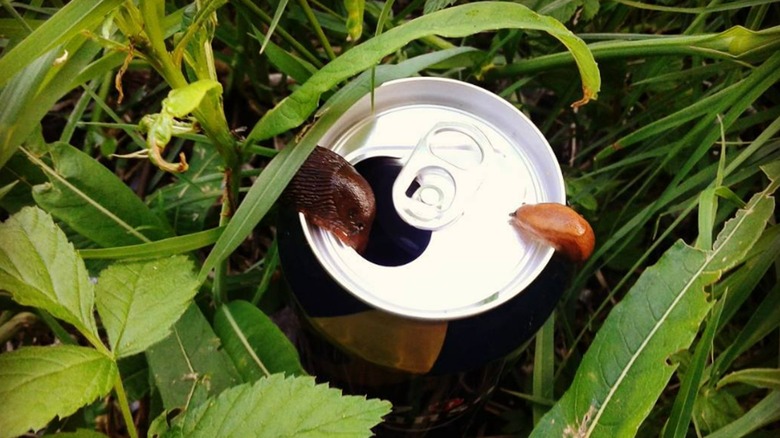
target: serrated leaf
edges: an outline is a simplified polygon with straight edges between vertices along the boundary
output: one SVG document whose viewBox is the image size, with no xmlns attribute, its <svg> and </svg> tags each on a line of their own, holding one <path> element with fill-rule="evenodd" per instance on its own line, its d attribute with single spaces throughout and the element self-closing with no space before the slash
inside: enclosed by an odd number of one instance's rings
<svg viewBox="0 0 780 438">
<path fill-rule="evenodd" d="M 583 0 L 582 14 L 582 18 L 587 21 L 589 21 L 599 12 L 600 6 L 600 0 Z"/>
<path fill-rule="evenodd" d="M 540 15 L 520 4 L 487 1 L 467 4 L 446 9 L 420 17 L 398 26 L 347 51 L 314 74 L 310 79 L 266 114 L 254 127 L 248 137 L 248 141 L 260 141 L 301 125 L 315 109 L 321 95 L 348 78 L 373 67 L 385 56 L 416 39 L 432 35 L 447 37 L 463 37 L 483 31 L 507 28 L 519 28 L 545 31 L 563 43 L 574 57 L 583 81 L 583 98 L 574 105 L 582 105 L 591 99 L 595 99 L 600 89 L 600 78 L 597 65 L 585 43 L 553 18 Z"/>
<path fill-rule="evenodd" d="M 184 312 L 199 287 L 194 275 L 194 264 L 185 256 L 174 256 L 168 258 L 136 262 L 116 263 L 103 270 L 99 276 L 96 288 L 96 300 L 98 311 L 109 338 L 110 345 L 116 357 L 124 357 L 141 352 L 167 336 L 171 327 Z"/>
<path fill-rule="evenodd" d="M 425 0 L 424 8 L 423 9 L 423 13 L 426 14 L 432 13 L 445 8 L 449 6 L 455 2 L 455 0 Z"/>
<path fill-rule="evenodd" d="M 137 244 L 161 239 L 172 235 L 170 227 L 150 210 L 119 178 L 90 156 L 65 143 L 55 143 L 51 152 L 54 162 L 54 170 L 38 159 L 37 164 L 43 168 L 50 180 L 49 184 L 36 186 L 33 193 L 36 201 L 40 206 L 84 236 L 104 247 Z"/>
<path fill-rule="evenodd" d="M 191 304 L 173 328 L 170 336 L 146 350 L 146 355 L 153 379 L 166 409 L 172 409 L 197 406 L 209 397 L 216 395 L 239 382 L 240 378 L 229 357 L 221 348 L 221 344 L 205 318 L 196 305 Z"/>
<path fill-rule="evenodd" d="M 679 240 L 664 254 L 656 265 L 646 270 L 625 297 L 611 312 L 585 356 L 569 389 L 533 432 L 533 436 L 558 436 L 573 432 L 582 437 L 600 436 L 619 437 L 635 435 L 641 423 L 649 413 L 675 369 L 665 361 L 674 353 L 689 347 L 711 305 L 706 299 L 704 287 L 716 281 L 724 271 L 744 261 L 744 257 L 763 232 L 774 205 L 771 193 L 776 187 L 772 182 L 765 191 L 753 197 L 746 207 L 724 226 L 711 252 L 693 249 Z M 726 254 L 734 259 L 724 261 Z"/>
<path fill-rule="evenodd" d="M 61 345 L 54 347 L 28 347 L 0 355 L 0 398 L 3 402 L 0 418 L 0 437 L 11 437 L 20 435 L 31 429 L 35 430 L 44 426 L 56 416 L 62 418 L 71 414 L 81 407 L 108 393 L 111 389 L 117 377 L 117 370 L 114 362 L 107 356 L 91 348 Z"/>
<path fill-rule="evenodd" d="M 330 388 L 325 384 L 316 385 L 313 377 L 284 377 L 277 374 L 260 380 L 253 384 L 243 384 L 230 389 L 211 401 L 183 414 L 183 416 L 165 436 L 207 437 L 222 436 L 254 436 L 311 438 L 318 437 L 367 437 L 372 435 L 370 429 L 381 421 L 382 416 L 390 412 L 390 403 L 358 396 L 342 396 L 340 390 Z"/>
<path fill-rule="evenodd" d="M 83 261 L 79 258 L 63 232 L 55 225 L 50 215 L 37 208 L 26 207 L 0 225 L 0 289 L 9 291 L 18 303 L 41 308 L 56 317 L 73 325 L 95 345 L 100 345 L 93 312 L 94 306 L 94 290 Z"/>
<path fill-rule="evenodd" d="M 232 360 L 245 382 L 252 382 L 272 374 L 281 373 L 296 375 L 305 375 L 295 348 L 277 326 L 260 310 L 248 302 L 238 300 L 222 306 L 217 312 L 214 323 L 214 330 L 222 341 L 225 350 Z"/>
</svg>

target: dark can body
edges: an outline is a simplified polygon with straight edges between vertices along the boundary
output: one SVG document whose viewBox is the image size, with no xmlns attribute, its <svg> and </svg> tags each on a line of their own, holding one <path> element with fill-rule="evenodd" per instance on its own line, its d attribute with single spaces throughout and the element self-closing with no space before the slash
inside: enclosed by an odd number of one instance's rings
<svg viewBox="0 0 780 438">
<path fill-rule="evenodd" d="M 464 422 L 495 388 L 505 363 L 522 349 L 551 314 L 565 286 L 565 268 L 551 256 L 553 251 L 515 236 L 508 223 L 508 213 L 521 202 L 558 201 L 563 197 L 562 177 L 547 144 L 527 119 L 507 104 L 496 109 L 492 105 L 500 98 L 470 85 L 448 80 L 416 79 L 387 84 L 377 90 L 377 109 L 372 113 L 357 105 L 337 124 L 322 145 L 343 154 L 370 183 L 377 199 L 377 216 L 366 251 L 361 257 L 320 233 L 294 211 L 282 211 L 278 228 L 279 254 L 302 326 L 297 342 L 305 367 L 313 374 L 348 393 L 388 399 L 395 406 L 376 434 L 388 436 L 457 436 L 463 432 Z M 424 126 L 397 126 L 418 131 L 409 140 L 386 133 L 405 116 Z M 531 188 L 517 189 L 518 195 L 495 188 L 517 180 Z M 522 133 L 512 132 L 516 119 L 531 126 Z M 514 138 L 531 136 L 536 143 L 529 146 Z M 421 203 L 402 211 L 401 202 Z M 432 135 L 443 132 L 445 147 Z M 506 261 L 505 257 L 518 257 L 518 262 Z M 505 209 L 504 218 L 494 213 Z"/>
</svg>

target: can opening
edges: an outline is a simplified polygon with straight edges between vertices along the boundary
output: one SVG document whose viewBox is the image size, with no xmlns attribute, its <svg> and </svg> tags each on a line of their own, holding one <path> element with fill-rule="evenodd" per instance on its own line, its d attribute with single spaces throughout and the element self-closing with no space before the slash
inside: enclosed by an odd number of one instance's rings
<svg viewBox="0 0 780 438">
<path fill-rule="evenodd" d="M 378 265 L 387 266 L 400 266 L 411 262 L 418 258 L 426 249 L 430 241 L 432 232 L 428 230 L 422 230 L 414 227 L 405 222 L 398 214 L 393 204 L 392 193 L 393 184 L 402 168 L 402 164 L 397 158 L 379 156 L 366 159 L 355 164 L 355 168 L 367 181 L 373 189 L 376 201 L 376 217 L 370 233 L 368 244 L 362 256 L 367 260 Z"/>
</svg>

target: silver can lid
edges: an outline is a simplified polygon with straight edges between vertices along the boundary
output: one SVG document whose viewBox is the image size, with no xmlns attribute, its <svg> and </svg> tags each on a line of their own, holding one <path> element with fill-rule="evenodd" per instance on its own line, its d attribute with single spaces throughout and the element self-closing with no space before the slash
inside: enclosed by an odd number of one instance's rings
<svg viewBox="0 0 780 438">
<path fill-rule="evenodd" d="M 556 202 L 565 204 L 565 190 L 561 170 L 546 139 L 526 116 L 497 95 L 465 82 L 438 78 L 409 78 L 386 83 L 375 90 L 373 112 L 370 96 L 366 96 L 345 112 L 321 140 L 320 144 L 335 151 L 354 164 L 372 157 L 394 157 L 403 165 L 393 189 L 393 203 L 400 217 L 414 227 L 431 231 L 430 241 L 420 257 L 400 266 L 382 266 L 367 260 L 329 233 L 309 224 L 300 216 L 306 238 L 319 262 L 334 280 L 353 295 L 378 309 L 411 318 L 445 320 L 476 315 L 500 305 L 524 290 L 546 266 L 553 253 L 551 248 L 523 237 L 511 224 L 509 214 L 525 203 Z"/>
</svg>

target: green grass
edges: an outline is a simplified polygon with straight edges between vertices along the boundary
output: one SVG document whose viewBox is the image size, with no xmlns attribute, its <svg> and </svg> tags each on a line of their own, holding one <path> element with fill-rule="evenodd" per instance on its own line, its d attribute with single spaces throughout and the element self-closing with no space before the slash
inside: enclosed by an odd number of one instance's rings
<svg viewBox="0 0 780 438">
<path fill-rule="evenodd" d="M 558 436 L 567 425 L 581 436 L 773 436 L 780 420 L 780 310 L 780 233 L 772 195 L 780 179 L 780 3 L 761 0 L 722 2 L 547 1 L 495 2 L 404 1 L 392 2 L 248 1 L 37 1 L 4 2 L 0 14 L 0 213 L 4 224 L 0 256 L 0 338 L 8 364 L 30 352 L 30 346 L 81 341 L 81 357 L 103 354 L 104 378 L 93 399 L 111 389 L 113 405 L 84 400 L 79 406 L 51 406 L 66 419 L 30 417 L 27 428 L 45 424 L 48 431 L 94 428 L 97 416 L 141 417 L 140 428 L 116 426 L 105 433 L 130 436 L 163 429 L 166 410 L 196 406 L 259 373 L 231 365 L 238 358 L 186 343 L 188 330 L 215 341 L 213 315 L 247 300 L 269 316 L 284 306 L 285 290 L 278 268 L 272 211 L 285 185 L 334 120 L 370 88 L 390 79 L 421 75 L 460 79 L 496 92 L 529 116 L 547 137 L 564 171 L 569 203 L 589 220 L 597 233 L 596 253 L 577 269 L 553 317 L 502 378 L 499 389 L 477 417 L 472 435 Z M 40 241 L 71 243 L 92 277 L 132 268 L 139 260 L 186 255 L 193 263 L 185 275 L 200 286 L 184 318 L 181 302 L 143 319 L 128 311 L 121 323 L 153 324 L 184 338 L 144 349 L 145 355 L 124 358 L 104 335 L 107 308 L 98 306 L 100 338 L 71 304 L 91 295 L 87 286 L 49 302 L 29 292 L 37 276 L 66 276 L 54 261 L 19 281 L 12 260 L 25 251 L 14 233 L 29 229 L 32 205 L 51 215 L 63 236 Z M 268 348 L 289 346 L 266 324 L 243 358 L 263 369 Z M 184 387 L 149 378 L 160 366 L 193 377 Z M 229 333 L 240 340 L 257 327 L 239 319 Z M 164 171 L 183 159 L 190 168 L 181 174 Z M 136 400 L 151 411 L 148 418 L 128 408 Z M 0 371 L 0 395 L 15 382 Z M 214 382 L 206 382 L 191 368 L 207 370 Z M 613 361 L 599 360 L 609 350 Z"/>
</svg>

